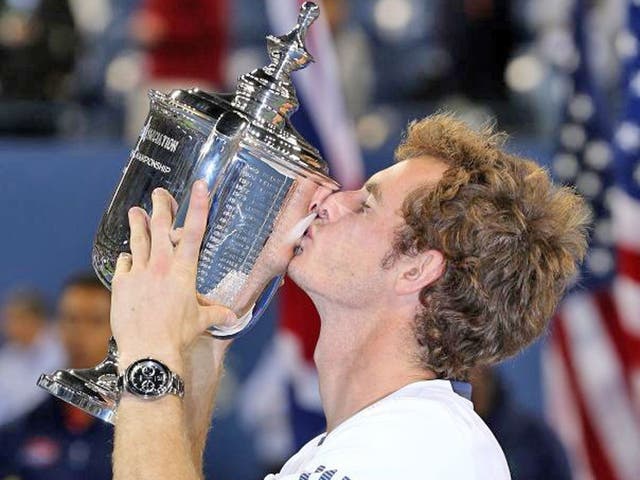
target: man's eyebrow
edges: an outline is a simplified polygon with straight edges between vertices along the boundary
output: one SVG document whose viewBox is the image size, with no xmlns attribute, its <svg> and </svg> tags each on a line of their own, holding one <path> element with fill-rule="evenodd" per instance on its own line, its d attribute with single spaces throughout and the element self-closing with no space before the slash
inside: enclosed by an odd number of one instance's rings
<svg viewBox="0 0 640 480">
<path fill-rule="evenodd" d="M 378 183 L 369 181 L 365 184 L 365 188 L 369 193 L 373 195 L 377 203 L 382 204 L 382 196 L 380 187 Z"/>
</svg>

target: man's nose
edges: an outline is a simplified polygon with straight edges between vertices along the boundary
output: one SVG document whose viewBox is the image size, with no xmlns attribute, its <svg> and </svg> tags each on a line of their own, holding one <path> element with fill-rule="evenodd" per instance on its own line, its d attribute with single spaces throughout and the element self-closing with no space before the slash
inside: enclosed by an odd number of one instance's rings
<svg viewBox="0 0 640 480">
<path fill-rule="evenodd" d="M 309 212 L 313 212 L 313 211 L 318 209 L 321 204 L 332 194 L 332 190 L 326 187 L 319 186 L 314 193 L 311 199 L 309 206 Z"/>
<path fill-rule="evenodd" d="M 319 218 L 324 220 L 335 221 L 348 214 L 353 212 L 350 197 L 351 192 L 338 191 L 332 193 L 328 196 L 316 207 Z"/>
</svg>

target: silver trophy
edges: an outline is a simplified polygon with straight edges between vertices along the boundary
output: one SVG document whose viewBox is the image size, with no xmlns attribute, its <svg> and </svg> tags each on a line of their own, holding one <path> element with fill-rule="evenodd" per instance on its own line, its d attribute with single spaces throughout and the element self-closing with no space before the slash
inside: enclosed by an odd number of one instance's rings
<svg viewBox="0 0 640 480">
<path fill-rule="evenodd" d="M 266 37 L 271 64 L 240 77 L 235 94 L 210 94 L 197 89 L 173 91 L 168 95 L 155 91 L 150 91 L 150 112 L 118 186 L 98 228 L 92 255 L 94 269 L 106 286 L 110 287 L 119 253 L 129 251 L 128 209 L 137 205 L 151 213 L 151 192 L 157 187 L 165 187 L 176 199 L 179 205 L 174 228 L 181 227 L 185 217 L 191 186 L 197 179 L 205 179 L 209 186 L 211 206 L 198 264 L 197 291 L 204 299 L 230 307 L 239 316 L 237 324 L 226 327 L 210 327 L 207 332 L 218 338 L 231 338 L 247 331 L 261 316 L 281 283 L 296 241 L 310 221 L 308 206 L 317 189 L 337 190 L 339 185 L 328 176 L 328 168 L 318 151 L 296 132 L 289 122 L 290 115 L 298 109 L 298 99 L 289 75 L 314 60 L 303 43 L 307 30 L 320 13 L 316 4 L 308 1 L 302 5 L 296 26 L 287 35 Z M 38 385 L 58 397 L 108 422 L 113 422 L 119 396 L 117 385 L 117 348 L 112 338 L 106 359 L 95 368 L 60 370 L 51 375 L 41 374 Z"/>
</svg>

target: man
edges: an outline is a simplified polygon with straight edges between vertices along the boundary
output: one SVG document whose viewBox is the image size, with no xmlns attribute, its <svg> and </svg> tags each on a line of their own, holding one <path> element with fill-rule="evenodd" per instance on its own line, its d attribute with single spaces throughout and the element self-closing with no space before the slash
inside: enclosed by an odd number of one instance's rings
<svg viewBox="0 0 640 480">
<path fill-rule="evenodd" d="M 323 323 L 315 353 L 328 432 L 306 444 L 272 479 L 341 479 L 438 478 L 506 479 L 510 476 L 501 448 L 465 397 L 470 389 L 463 381 L 474 366 L 494 363 L 519 351 L 541 333 L 584 254 L 589 213 L 583 201 L 569 189 L 555 187 L 539 166 L 501 151 L 498 137 L 487 131 L 477 133 L 449 116 L 439 115 L 411 124 L 406 138 L 396 151 L 397 164 L 374 175 L 361 190 L 319 195 L 310 206 L 318 215 L 297 248 L 287 273 L 312 297 Z M 209 209 L 205 182 L 195 182 L 181 240 L 174 249 L 171 239 L 172 199 L 163 189 L 154 191 L 152 218 L 139 208 L 130 209 L 131 253 L 120 256 L 113 284 L 112 328 L 119 345 L 121 369 L 126 369 L 123 395 L 118 408 L 114 454 L 114 479 L 200 479 L 202 449 L 227 342 L 197 338 L 209 324 L 225 322 L 232 314 L 221 306 L 199 304 L 195 290 L 197 259 Z M 184 400 L 175 394 L 157 395 L 154 403 L 143 399 L 132 372 L 144 364 L 152 374 L 161 368 L 159 361 L 184 380 Z M 144 377 L 147 387 L 154 378 Z"/>
<path fill-rule="evenodd" d="M 110 445 L 113 433 L 111 426 L 96 419 L 80 410 L 48 395 L 45 401 L 33 410 L 0 430 L 0 479 L 8 478 L 35 479 L 54 478 L 58 479 L 89 478 L 93 480 L 111 479 Z M 67 354 L 70 368 L 88 368 L 100 362 L 105 354 L 110 333 L 109 317 L 110 309 L 110 293 L 94 275 L 82 274 L 73 277 L 65 284 L 58 303 L 56 319 L 60 337 Z M 37 389 L 34 378 L 31 388 Z M 62 364 L 54 366 L 60 368 Z"/>
<path fill-rule="evenodd" d="M 4 392 L 0 397 L 0 425 L 4 425 L 31 410 L 47 396 L 43 390 L 33 388 L 40 373 L 58 367 L 65 362 L 65 354 L 58 338 L 50 327 L 46 302 L 38 290 L 26 289 L 14 292 L 7 297 L 0 311 L 1 329 L 6 342 L 0 347 L 0 391 Z"/>
</svg>

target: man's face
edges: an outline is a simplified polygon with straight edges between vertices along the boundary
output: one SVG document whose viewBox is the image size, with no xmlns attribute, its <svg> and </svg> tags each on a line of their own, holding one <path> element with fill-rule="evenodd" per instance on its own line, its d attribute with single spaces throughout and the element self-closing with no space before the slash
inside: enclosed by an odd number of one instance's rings
<svg viewBox="0 0 640 480">
<path fill-rule="evenodd" d="M 38 338 L 38 334 L 46 327 L 46 319 L 38 315 L 21 305 L 16 304 L 8 305 L 3 308 L 0 316 L 4 335 L 8 341 L 24 347 L 31 345 Z"/>
<path fill-rule="evenodd" d="M 404 222 L 401 210 L 406 195 L 421 186 L 436 184 L 447 168 L 445 164 L 431 157 L 419 157 L 400 162 L 372 176 L 361 190 L 336 192 L 325 199 L 318 207 L 319 215 L 302 239 L 300 252 L 291 261 L 288 272 L 291 278 L 314 298 L 319 297 L 351 308 L 389 300 L 389 296 L 394 294 L 391 285 L 394 272 L 382 268 L 382 260 L 391 249 L 396 230 Z"/>
<path fill-rule="evenodd" d="M 110 295 L 107 290 L 96 286 L 72 286 L 64 290 L 59 302 L 57 318 L 62 341 L 68 354 L 71 368 L 82 368 L 93 367 L 105 357 L 109 338 L 111 334 L 110 327 Z"/>
</svg>

